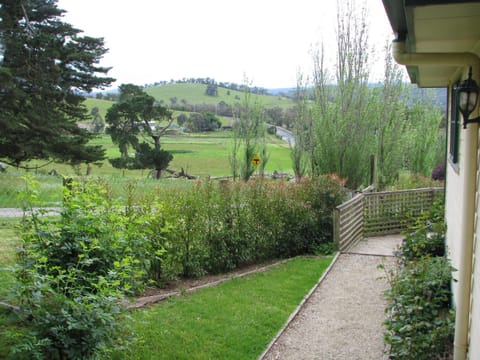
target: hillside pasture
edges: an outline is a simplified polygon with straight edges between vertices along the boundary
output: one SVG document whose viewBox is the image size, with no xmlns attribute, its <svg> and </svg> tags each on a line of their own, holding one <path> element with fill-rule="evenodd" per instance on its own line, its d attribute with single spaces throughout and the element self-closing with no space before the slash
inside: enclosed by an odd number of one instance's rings
<svg viewBox="0 0 480 360">
<path fill-rule="evenodd" d="M 203 84 L 181 83 L 172 84 L 157 86 L 147 87 L 144 91 L 159 101 L 163 101 L 163 105 L 168 107 L 171 103 L 170 98 L 177 98 L 179 105 L 182 99 L 186 99 L 188 104 L 217 104 L 222 101 L 228 104 L 233 105 L 241 102 L 245 94 L 241 91 L 232 90 L 221 87 L 218 87 L 218 96 L 209 96 L 204 93 L 208 85 Z M 252 94 L 252 98 L 257 99 L 262 106 L 267 108 L 278 107 L 284 109 L 293 107 L 294 103 L 291 99 L 284 97 L 269 95 L 258 95 Z"/>
<path fill-rule="evenodd" d="M 114 103 L 113 101 L 101 99 L 91 98 L 86 98 L 86 99 L 84 103 L 88 110 L 89 115 L 91 111 L 95 106 L 96 107 L 100 110 L 98 111 L 104 120 L 107 112 L 107 111 Z"/>
</svg>

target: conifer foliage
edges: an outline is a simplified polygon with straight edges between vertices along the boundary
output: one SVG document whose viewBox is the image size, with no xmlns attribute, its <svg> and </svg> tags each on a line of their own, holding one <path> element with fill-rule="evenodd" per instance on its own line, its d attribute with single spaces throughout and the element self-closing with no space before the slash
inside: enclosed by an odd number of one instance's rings
<svg viewBox="0 0 480 360">
<path fill-rule="evenodd" d="M 80 94 L 96 88 L 102 88 L 110 84 L 115 80 L 106 76 L 109 69 L 98 65 L 99 60 L 106 52 L 103 39 L 82 36 L 80 30 L 61 20 L 64 11 L 57 7 L 56 0 L 0 0 L 0 158 L 7 163 L 18 166 L 27 161 L 34 159 L 47 159 L 76 164 L 84 162 L 95 162 L 104 158 L 104 150 L 99 146 L 87 145 L 94 135 L 78 127 L 77 122 L 85 119 L 89 115 L 83 104 L 84 97 Z"/>
</svg>

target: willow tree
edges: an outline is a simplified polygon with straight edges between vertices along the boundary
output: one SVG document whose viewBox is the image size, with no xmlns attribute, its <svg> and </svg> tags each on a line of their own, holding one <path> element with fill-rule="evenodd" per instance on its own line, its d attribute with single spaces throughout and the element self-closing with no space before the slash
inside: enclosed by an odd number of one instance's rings
<svg viewBox="0 0 480 360">
<path fill-rule="evenodd" d="M 375 181 L 377 188 L 382 189 L 389 185 L 393 184 L 399 176 L 399 172 L 404 166 L 406 157 L 405 150 L 407 145 L 408 131 L 410 130 L 406 116 L 408 109 L 408 93 L 409 89 L 403 81 L 402 69 L 394 62 L 391 53 L 391 44 L 385 45 L 384 70 L 384 77 L 382 86 L 377 89 L 377 102 L 375 132 L 375 148 L 374 153 L 376 156 L 376 174 Z"/>
</svg>

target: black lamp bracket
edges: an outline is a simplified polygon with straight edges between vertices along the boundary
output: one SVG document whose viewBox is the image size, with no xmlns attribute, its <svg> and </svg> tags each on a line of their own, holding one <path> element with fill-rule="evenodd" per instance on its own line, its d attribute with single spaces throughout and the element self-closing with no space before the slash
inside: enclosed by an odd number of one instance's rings
<svg viewBox="0 0 480 360">
<path fill-rule="evenodd" d="M 466 130 L 467 124 L 474 123 L 480 123 L 480 116 L 472 119 L 468 119 L 464 117 L 463 126 L 464 130 L 465 128 Z"/>
</svg>

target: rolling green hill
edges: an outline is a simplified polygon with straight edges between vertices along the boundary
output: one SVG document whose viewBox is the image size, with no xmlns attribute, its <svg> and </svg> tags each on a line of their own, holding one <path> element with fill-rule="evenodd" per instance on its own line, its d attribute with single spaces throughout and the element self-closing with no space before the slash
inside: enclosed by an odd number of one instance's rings
<svg viewBox="0 0 480 360">
<path fill-rule="evenodd" d="M 183 99 L 189 104 L 217 104 L 222 101 L 230 105 L 242 102 L 244 95 L 242 91 L 230 90 L 222 87 L 218 87 L 218 96 L 209 96 L 204 93 L 208 85 L 203 84 L 185 83 L 174 83 L 165 85 L 148 87 L 145 90 L 148 94 L 163 102 L 163 104 L 167 106 L 171 104 L 171 98 L 176 98 L 179 105 Z M 274 107 L 289 108 L 294 106 L 293 100 L 285 97 L 265 95 L 258 95 L 252 94 L 252 100 L 257 99 L 265 107 L 269 108 Z"/>
<path fill-rule="evenodd" d="M 111 106 L 114 102 L 112 101 L 100 99 L 90 98 L 85 99 L 85 104 L 89 112 L 95 107 L 98 107 L 101 116 L 105 119 L 105 116 L 107 111 Z"/>
<path fill-rule="evenodd" d="M 183 101 L 190 105 L 199 104 L 216 105 L 222 101 L 232 106 L 242 101 L 245 94 L 241 91 L 232 90 L 221 87 L 218 87 L 218 96 L 207 96 L 205 92 L 207 85 L 194 83 L 174 83 L 170 84 L 145 88 L 145 92 L 152 96 L 159 101 L 161 101 L 164 106 L 169 107 L 172 105 L 171 99 L 176 98 L 177 104 L 182 104 Z M 294 106 L 292 99 L 285 97 L 274 95 L 260 95 L 252 94 L 252 101 L 258 100 L 265 108 L 279 107 L 285 110 Z M 108 108 L 115 102 L 107 100 L 92 98 L 87 98 L 85 103 L 90 113 L 91 108 L 98 107 L 101 115 L 104 119 Z"/>
</svg>

